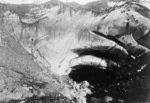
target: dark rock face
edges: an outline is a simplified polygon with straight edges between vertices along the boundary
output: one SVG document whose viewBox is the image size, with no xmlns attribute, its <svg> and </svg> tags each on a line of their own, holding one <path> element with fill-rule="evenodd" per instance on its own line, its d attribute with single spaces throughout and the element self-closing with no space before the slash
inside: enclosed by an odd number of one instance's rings
<svg viewBox="0 0 150 103">
<path fill-rule="evenodd" d="M 103 15 L 98 15 L 97 13 L 82 8 L 75 10 L 69 7 L 63 3 L 58 1 L 56 3 L 54 0 L 48 3 L 50 4 L 32 5 L 24 5 L 25 8 L 14 5 L 5 5 L 5 10 L 1 12 L 0 37 L 0 86 L 0 101 L 9 103 L 18 102 L 32 103 L 36 102 L 43 103 L 52 103 L 56 102 L 61 103 L 75 103 L 73 102 L 82 103 L 110 103 L 108 102 L 117 103 L 134 103 L 149 102 L 149 69 L 150 54 L 149 35 L 150 22 L 148 14 L 149 14 L 149 9 L 138 3 L 128 3 L 110 10 Z M 20 8 L 19 12 L 16 8 Z"/>
</svg>

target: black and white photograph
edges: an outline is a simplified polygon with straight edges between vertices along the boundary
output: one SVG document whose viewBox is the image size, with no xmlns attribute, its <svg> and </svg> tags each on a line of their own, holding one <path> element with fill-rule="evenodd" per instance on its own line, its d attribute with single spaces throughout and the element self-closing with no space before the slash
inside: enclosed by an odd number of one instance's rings
<svg viewBox="0 0 150 103">
<path fill-rule="evenodd" d="M 0 103 L 150 103 L 150 0 L 0 0 Z"/>
</svg>

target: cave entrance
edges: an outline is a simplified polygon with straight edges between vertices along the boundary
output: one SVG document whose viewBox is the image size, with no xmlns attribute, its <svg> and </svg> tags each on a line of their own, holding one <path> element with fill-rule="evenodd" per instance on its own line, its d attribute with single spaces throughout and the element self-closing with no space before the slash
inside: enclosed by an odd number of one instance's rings
<svg viewBox="0 0 150 103">
<path fill-rule="evenodd" d="M 108 70 L 97 67 L 89 66 L 84 66 L 83 65 L 74 67 L 73 68 L 72 72 L 69 75 L 69 77 L 73 79 L 75 81 L 79 83 L 83 81 L 88 81 L 90 84 L 92 88 L 91 87 L 92 95 L 88 95 L 87 98 L 87 102 L 89 99 L 89 102 L 87 103 L 95 103 L 97 102 L 92 102 L 90 101 L 92 97 L 97 98 L 102 100 L 108 95 L 110 95 L 108 91 L 109 91 L 109 86 L 117 81 L 115 81 L 116 76 L 116 72 L 113 71 L 108 69 Z"/>
<path fill-rule="evenodd" d="M 122 75 L 126 73 L 125 72 L 121 73 L 123 69 L 124 68 L 115 68 L 111 69 L 107 68 L 108 69 L 103 69 L 98 67 L 88 66 L 78 66 L 71 68 L 73 69 L 69 75 L 70 78 L 79 83 L 83 81 L 88 81 L 92 87 L 91 89 L 92 93 L 92 95 L 87 95 L 87 103 L 139 103 L 147 101 L 147 98 L 149 98 L 149 91 L 150 89 L 149 84 L 150 86 L 149 79 L 149 74 L 150 72 L 148 68 L 150 67 L 150 65 L 146 65 L 148 66 L 143 70 L 134 74 L 128 76 L 124 76 Z M 106 97 L 108 97 L 108 96 L 113 98 L 113 101 L 111 102 L 106 102 Z M 125 71 L 127 69 L 126 67 Z M 96 102 L 99 101 L 101 102 Z"/>
</svg>

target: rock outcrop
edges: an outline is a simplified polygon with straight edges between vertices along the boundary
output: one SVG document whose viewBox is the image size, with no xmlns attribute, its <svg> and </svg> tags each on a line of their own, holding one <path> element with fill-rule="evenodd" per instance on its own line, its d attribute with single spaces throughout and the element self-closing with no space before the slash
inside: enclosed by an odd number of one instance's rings
<svg viewBox="0 0 150 103">
<path fill-rule="evenodd" d="M 75 10 L 60 2 L 56 4 L 45 6 L 44 4 L 38 5 L 31 5 L 23 11 L 15 9 L 10 9 L 11 4 L 4 7 L 8 8 L 1 14 L 0 35 L 0 84 L 0 101 L 11 103 L 16 102 L 20 103 L 24 102 L 28 103 L 32 102 L 53 103 L 54 101 L 60 103 L 86 103 L 86 95 L 91 93 L 89 83 L 85 81 L 80 83 L 73 81 L 69 76 L 73 71 L 85 69 L 85 67 L 97 70 L 104 70 L 117 71 L 115 79 L 118 81 L 123 80 L 116 77 L 119 76 L 122 78 L 139 72 L 148 68 L 149 67 L 150 55 L 149 30 L 150 28 L 149 9 L 142 5 L 137 3 L 127 3 L 118 7 L 114 7 L 103 15 L 87 10 Z M 18 8 L 15 4 L 13 8 Z M 141 10 L 147 10 L 142 13 Z M 108 99 L 104 101 L 109 103 Z M 106 98 L 111 98 L 107 95 Z"/>
</svg>

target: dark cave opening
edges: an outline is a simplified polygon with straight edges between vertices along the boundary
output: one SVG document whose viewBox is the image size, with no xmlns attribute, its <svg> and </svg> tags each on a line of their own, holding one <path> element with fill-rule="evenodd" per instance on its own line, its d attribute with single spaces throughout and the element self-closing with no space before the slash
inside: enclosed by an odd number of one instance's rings
<svg viewBox="0 0 150 103">
<path fill-rule="evenodd" d="M 81 81 L 87 80 L 93 84 L 99 82 L 105 82 L 110 83 L 114 81 L 113 78 L 114 80 L 115 75 L 113 71 L 109 70 L 102 69 L 98 67 L 90 66 L 86 65 L 88 66 L 84 65 L 78 65 L 80 66 L 73 67 L 73 69 L 71 73 L 69 75 L 72 79 L 78 82 L 83 82 Z"/>
<path fill-rule="evenodd" d="M 109 85 L 111 84 L 115 84 L 113 83 L 117 82 L 115 78 L 116 78 L 116 73 L 114 71 L 110 70 L 105 70 L 97 67 L 87 66 L 79 65 L 81 66 L 77 66 L 72 69 L 74 69 L 69 75 L 73 80 L 79 83 L 86 80 L 87 81 L 88 81 L 93 88 L 91 88 L 91 90 L 93 93 L 92 95 L 88 95 L 87 98 L 88 102 L 89 101 L 88 103 L 91 103 L 90 99 L 93 97 L 96 98 L 101 99 L 101 100 L 105 98 L 105 96 L 109 95 L 108 89 L 109 91 Z"/>
<path fill-rule="evenodd" d="M 99 100 L 101 102 L 98 102 L 99 103 L 109 103 L 107 102 L 105 101 L 105 97 L 108 96 L 112 97 L 113 99 L 113 100 L 109 102 L 110 103 L 140 103 L 146 101 L 147 101 L 148 97 L 150 93 L 150 83 L 147 82 L 150 80 L 150 79 L 147 79 L 150 77 L 149 74 L 150 73 L 148 67 L 149 69 L 149 66 L 141 72 L 133 75 L 128 75 L 126 76 L 121 73 L 121 68 L 105 69 L 107 70 L 102 69 L 98 67 L 88 66 L 78 65 L 80 66 L 73 67 L 73 69 L 71 73 L 69 75 L 73 80 L 79 83 L 86 80 L 87 81 L 88 81 L 93 88 L 91 88 L 92 94 L 87 96 L 87 102 L 90 103 L 97 103 L 97 102 L 93 101 L 91 101 L 93 97 Z"/>
</svg>

